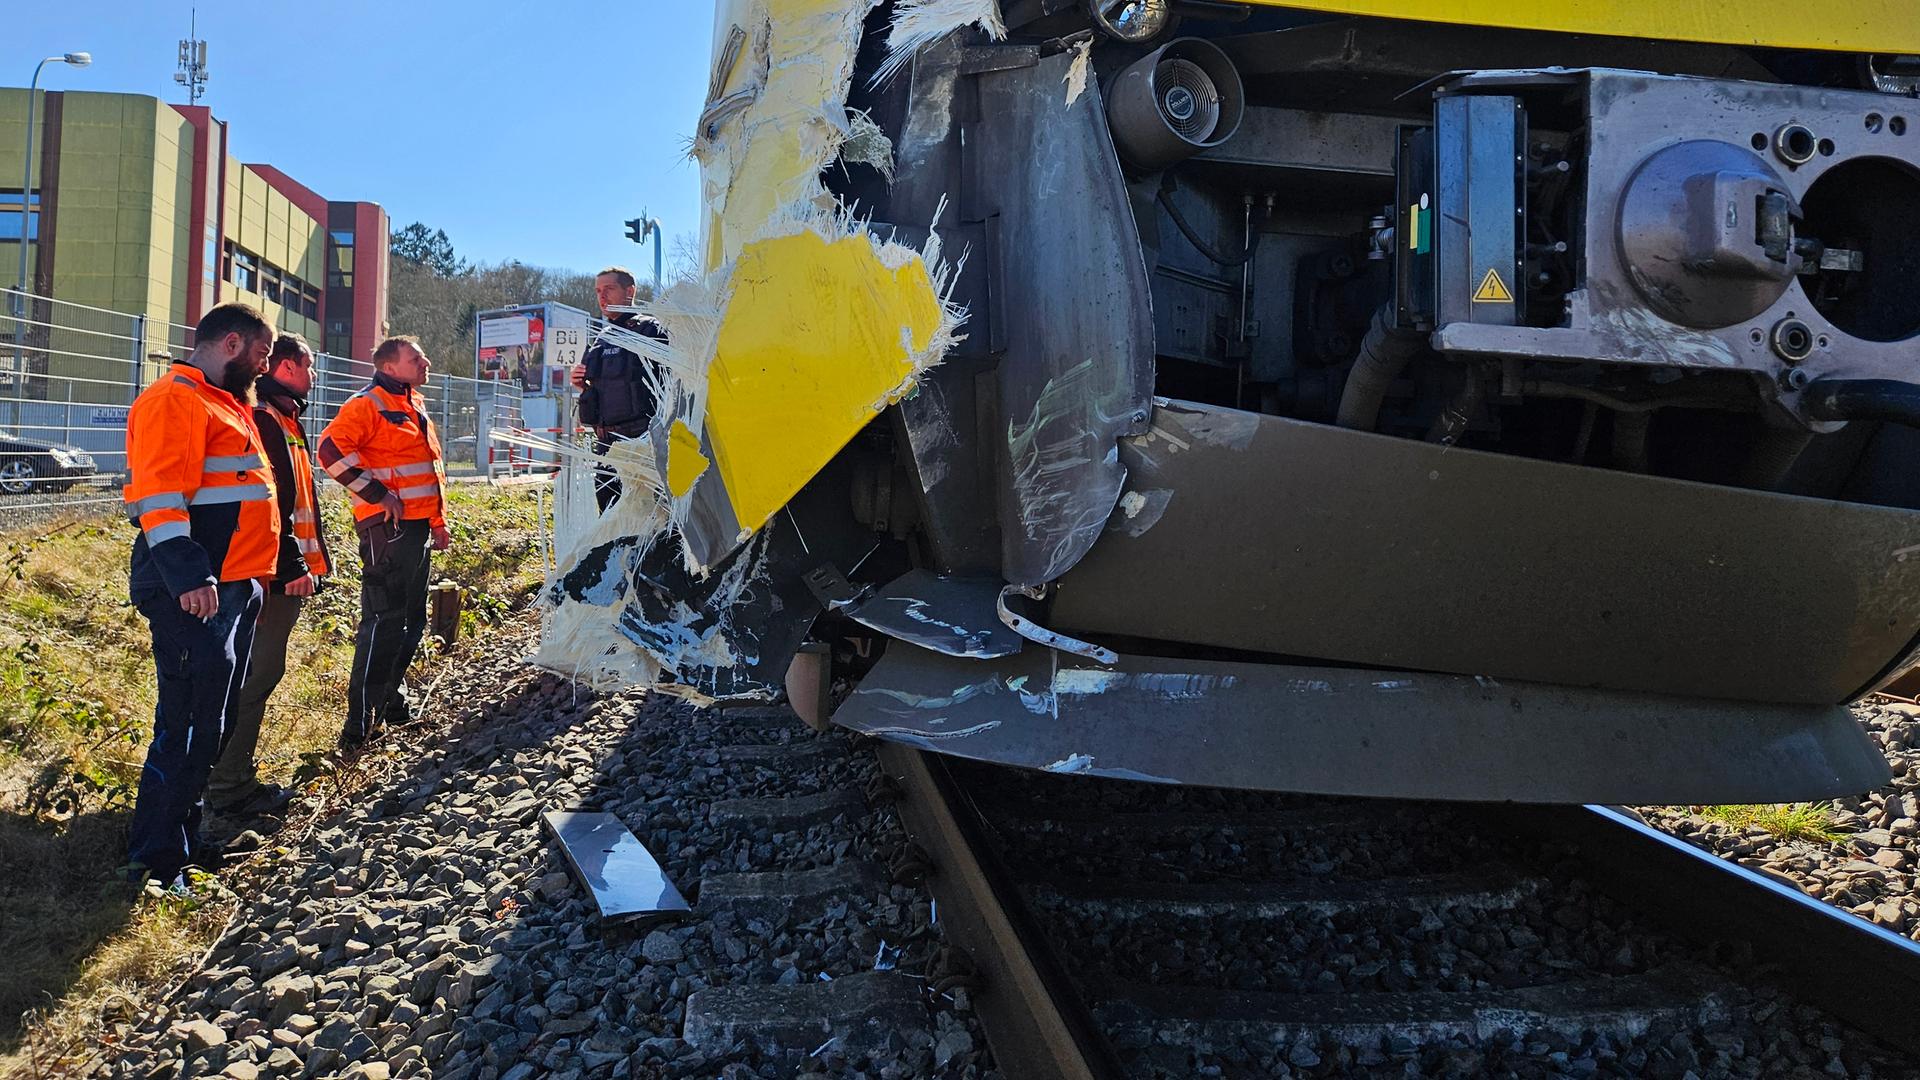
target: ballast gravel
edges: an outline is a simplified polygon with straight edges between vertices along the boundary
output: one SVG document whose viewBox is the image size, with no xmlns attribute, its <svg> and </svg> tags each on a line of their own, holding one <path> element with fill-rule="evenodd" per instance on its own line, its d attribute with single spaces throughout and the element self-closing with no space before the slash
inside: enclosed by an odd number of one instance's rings
<svg viewBox="0 0 1920 1080">
<path fill-rule="evenodd" d="M 1646 821 L 1709 851 L 1798 886 L 1805 892 L 1891 931 L 1920 942 L 1920 705 L 1874 698 L 1855 707 L 1855 713 L 1888 760 L 1895 776 L 1889 785 L 1861 796 L 1833 799 L 1831 818 L 1842 837 L 1833 843 L 1783 839 L 1756 827 L 1738 828 L 1680 807 L 1639 808 Z"/>
<path fill-rule="evenodd" d="M 457 1080 L 619 1080 L 660 1077 L 965 1078 L 998 1076 L 964 992 L 933 996 L 923 973 L 942 942 L 927 893 L 889 882 L 883 870 L 908 843 L 890 806 L 869 806 L 862 794 L 876 771 L 872 756 L 844 734 L 815 735 L 780 710 L 700 710 L 643 691 L 601 697 L 519 661 L 532 642 L 526 630 L 445 676 L 438 693 L 458 704 L 439 727 L 379 751 L 418 758 L 393 779 L 299 837 L 291 825 L 232 887 L 247 899 L 203 967 L 163 1009 L 115 1026 L 113 1055 L 94 1071 L 111 1077 L 339 1077 Z M 550 808 L 612 811 L 650 849 L 696 909 L 690 917 L 645 925 L 601 924 L 539 815 Z M 713 901 L 699 898 L 706 879 L 716 882 Z"/>
<path fill-rule="evenodd" d="M 1742 1077 L 1886 1077 L 1916 1075 L 1915 1063 L 1789 997 L 1744 950 L 1723 945 L 1704 949 L 1671 938 L 1590 885 L 1556 842 L 1503 840 L 1480 819 L 1444 806 L 1176 788 L 962 768 L 976 802 L 995 807 L 1005 855 L 1062 963 L 1090 1000 L 1133 1077 L 1655 1077 L 1672 1080 Z M 1225 910 L 1193 907 L 1216 888 L 1238 898 Z M 1459 999 L 1488 1003 L 1472 1024 L 1459 1025 Z M 1426 890 L 1437 869 L 1459 885 Z"/>
</svg>

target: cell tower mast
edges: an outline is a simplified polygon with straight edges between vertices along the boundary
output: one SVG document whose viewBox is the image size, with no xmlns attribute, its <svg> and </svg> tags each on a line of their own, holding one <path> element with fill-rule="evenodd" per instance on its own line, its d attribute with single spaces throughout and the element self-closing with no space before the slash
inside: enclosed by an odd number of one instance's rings
<svg viewBox="0 0 1920 1080">
<path fill-rule="evenodd" d="M 195 105 L 203 94 L 208 77 L 207 66 L 207 42 L 194 36 L 179 41 L 178 68 L 173 80 L 189 89 L 189 105 Z M 197 8 L 190 15 L 190 35 L 197 35 Z"/>
</svg>

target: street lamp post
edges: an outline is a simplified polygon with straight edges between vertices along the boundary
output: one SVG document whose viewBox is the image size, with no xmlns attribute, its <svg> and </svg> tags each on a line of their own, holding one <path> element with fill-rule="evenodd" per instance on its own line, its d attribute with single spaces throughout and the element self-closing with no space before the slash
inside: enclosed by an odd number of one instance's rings
<svg viewBox="0 0 1920 1080">
<path fill-rule="evenodd" d="M 25 355 L 28 279 L 28 235 L 31 210 L 33 137 L 36 112 L 37 83 L 47 63 L 63 63 L 78 67 L 88 66 L 91 62 L 90 52 L 70 52 L 62 55 L 43 58 L 36 67 L 27 98 L 27 117 L 22 189 L 20 196 L 19 269 L 13 308 L 15 320 L 15 360 L 14 371 L 15 409 L 17 414 L 19 396 L 24 393 Z"/>
<path fill-rule="evenodd" d="M 20 296 L 16 298 L 16 303 L 23 303 L 28 281 L 28 267 L 27 238 L 32 184 L 33 135 L 36 112 L 37 83 L 47 63 L 63 63 L 78 67 L 89 66 L 92 57 L 86 52 L 70 52 L 63 55 L 44 58 L 36 67 L 27 98 L 27 115 L 21 204 L 20 248 L 18 286 Z"/>
</svg>

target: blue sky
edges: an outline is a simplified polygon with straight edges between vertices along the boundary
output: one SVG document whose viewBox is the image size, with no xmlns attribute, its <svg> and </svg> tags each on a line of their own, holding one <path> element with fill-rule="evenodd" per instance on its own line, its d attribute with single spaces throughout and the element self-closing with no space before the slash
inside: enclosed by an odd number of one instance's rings
<svg viewBox="0 0 1920 1080">
<path fill-rule="evenodd" d="M 626 4 L 512 3 L 505 0 L 319 0 L 307 3 L 203 1 L 197 5 L 198 36 L 208 41 L 210 78 L 202 102 L 230 125 L 232 151 L 241 161 L 272 163 L 327 198 L 372 200 L 386 206 L 396 229 L 416 219 L 446 230 L 462 257 L 591 271 L 610 261 L 650 267 L 651 253 L 625 239 L 623 221 L 646 211 L 662 220 L 668 237 L 697 234 L 698 170 L 682 151 L 705 98 L 712 18 L 712 0 L 636 0 Z M 184 104 L 186 90 L 173 82 L 179 40 L 189 35 L 189 4 L 140 0 L 19 0 L 25 11 L 9 3 L 0 40 L 0 85 L 25 87 L 41 57 L 84 49 L 95 59 L 86 70 L 48 64 L 42 88 L 144 93 Z"/>
</svg>

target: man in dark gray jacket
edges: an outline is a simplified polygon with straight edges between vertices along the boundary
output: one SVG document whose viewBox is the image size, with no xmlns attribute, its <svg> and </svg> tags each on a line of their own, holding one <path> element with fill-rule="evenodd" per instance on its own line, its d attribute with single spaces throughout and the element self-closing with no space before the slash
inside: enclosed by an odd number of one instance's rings
<svg viewBox="0 0 1920 1080">
<path fill-rule="evenodd" d="M 596 340 L 571 371 L 571 380 L 578 393 L 579 421 L 595 430 L 595 452 L 604 454 L 616 439 L 637 438 L 647 433 L 658 406 L 646 377 L 645 361 L 637 354 L 605 340 Z M 596 297 L 604 316 L 616 326 L 650 337 L 665 341 L 665 333 L 653 320 L 610 309 L 632 305 L 636 294 L 635 278 L 627 269 L 613 265 L 595 276 Z M 601 464 L 595 471 L 595 498 L 601 512 L 622 492 L 620 480 L 612 468 Z"/>
<path fill-rule="evenodd" d="M 331 568 L 324 533 L 319 524 L 317 496 L 302 418 L 313 383 L 313 355 L 306 341 L 297 334 L 280 334 L 272 346 L 265 374 L 257 380 L 254 416 L 275 481 L 281 527 L 276 572 L 264 598 L 252 641 L 250 666 L 236 700 L 232 728 L 208 782 L 208 802 L 221 817 L 236 820 L 282 811 L 294 794 L 290 789 L 259 781 L 254 757 L 267 700 L 285 673 L 290 634 L 306 597 L 312 596 Z"/>
</svg>

